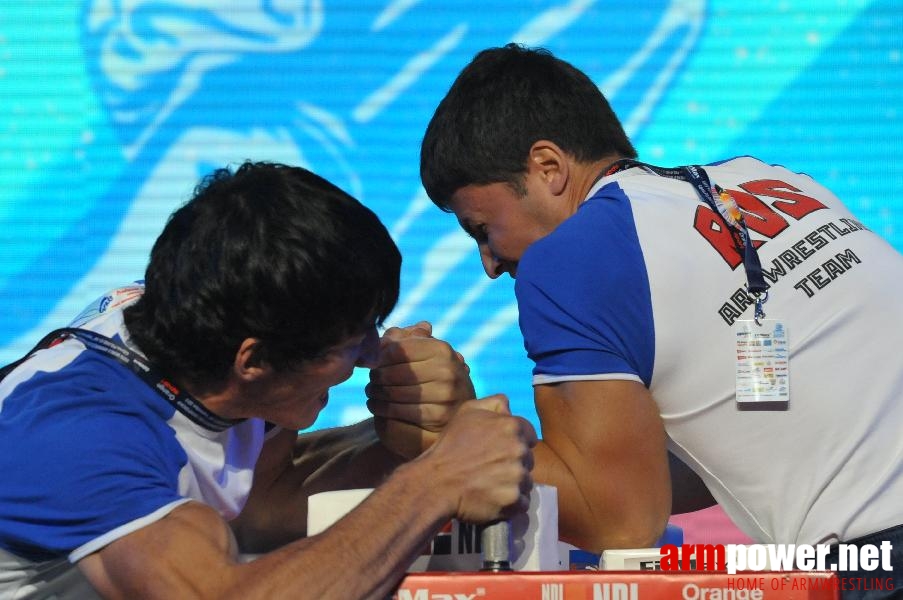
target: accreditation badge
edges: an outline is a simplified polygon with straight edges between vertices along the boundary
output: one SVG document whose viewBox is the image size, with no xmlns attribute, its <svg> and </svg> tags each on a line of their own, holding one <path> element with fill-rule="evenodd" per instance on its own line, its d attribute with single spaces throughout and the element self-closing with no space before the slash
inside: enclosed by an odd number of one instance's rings
<svg viewBox="0 0 903 600">
<path fill-rule="evenodd" d="M 758 403 L 766 403 L 768 407 L 781 406 L 786 409 L 789 398 L 789 350 L 787 329 L 783 321 L 770 319 L 740 320 L 735 323 L 736 377 L 736 402 L 743 407 L 752 408 Z"/>
</svg>

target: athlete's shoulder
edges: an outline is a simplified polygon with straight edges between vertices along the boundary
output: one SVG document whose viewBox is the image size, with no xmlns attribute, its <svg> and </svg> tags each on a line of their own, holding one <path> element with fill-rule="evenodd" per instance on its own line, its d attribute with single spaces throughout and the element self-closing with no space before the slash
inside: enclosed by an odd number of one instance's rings
<svg viewBox="0 0 903 600">
<path fill-rule="evenodd" d="M 629 245 L 637 243 L 634 223 L 629 198 L 617 183 L 612 183 L 597 191 L 579 206 L 575 213 L 546 236 L 532 244 L 523 255 L 518 271 L 519 275 L 524 266 L 529 272 L 532 266 L 557 265 L 559 269 L 564 263 L 589 261 L 596 264 L 625 251 L 624 241 Z"/>
<path fill-rule="evenodd" d="M 94 323 L 93 330 L 110 317 L 116 315 L 139 299 L 144 291 L 144 283 L 142 279 L 127 285 L 115 288 L 108 291 L 88 304 L 70 323 L 69 327 L 87 327 Z"/>
<path fill-rule="evenodd" d="M 798 178 L 815 182 L 814 178 L 806 173 L 796 171 L 784 165 L 766 162 L 756 157 L 746 155 L 742 155 L 727 159 L 716 161 L 704 166 L 708 171 L 715 173 L 733 174 L 739 177 L 769 177 Z"/>
</svg>

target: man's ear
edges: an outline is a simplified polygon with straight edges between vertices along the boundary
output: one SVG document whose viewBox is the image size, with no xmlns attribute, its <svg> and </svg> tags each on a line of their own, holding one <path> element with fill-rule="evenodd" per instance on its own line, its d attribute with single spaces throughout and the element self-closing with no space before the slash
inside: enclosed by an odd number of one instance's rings
<svg viewBox="0 0 903 600">
<path fill-rule="evenodd" d="M 240 345 L 236 353 L 233 365 L 233 368 L 236 374 L 242 381 L 249 382 L 255 381 L 272 372 L 272 368 L 267 361 L 263 358 L 262 345 L 258 339 L 254 338 L 246 338 Z"/>
<path fill-rule="evenodd" d="M 567 155 L 555 143 L 548 140 L 538 140 L 531 146 L 528 156 L 528 173 L 536 173 L 547 186 L 551 194 L 557 196 L 561 195 L 567 187 L 569 174 L 569 163 Z"/>
</svg>

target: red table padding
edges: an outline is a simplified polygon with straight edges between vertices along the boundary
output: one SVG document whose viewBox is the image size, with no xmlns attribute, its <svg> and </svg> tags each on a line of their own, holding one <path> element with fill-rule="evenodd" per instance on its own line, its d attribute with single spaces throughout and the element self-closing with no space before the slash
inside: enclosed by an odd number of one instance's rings
<svg viewBox="0 0 903 600">
<path fill-rule="evenodd" d="M 839 583 L 836 573 L 795 571 L 783 572 L 747 572 L 730 575 L 725 572 L 682 571 L 678 572 L 648 571 L 563 571 L 558 572 L 466 573 L 419 573 L 407 575 L 393 596 L 393 600 L 689 600 L 832 600 L 839 598 Z"/>
</svg>

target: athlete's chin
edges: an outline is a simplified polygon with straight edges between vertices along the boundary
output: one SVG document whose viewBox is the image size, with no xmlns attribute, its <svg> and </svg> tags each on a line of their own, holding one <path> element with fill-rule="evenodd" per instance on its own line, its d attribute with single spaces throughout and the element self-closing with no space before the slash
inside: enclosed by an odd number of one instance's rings
<svg viewBox="0 0 903 600">
<path fill-rule="evenodd" d="M 306 415 L 303 417 L 296 420 L 292 423 L 290 428 L 296 430 L 303 430 L 308 428 L 314 425 L 320 413 L 318 410 L 315 414 L 311 415 Z"/>
<path fill-rule="evenodd" d="M 299 414 L 297 412 L 281 423 L 274 423 L 285 429 L 302 430 L 311 427 L 316 421 L 322 411 L 328 403 L 328 393 L 325 393 L 320 396 L 310 401 Z"/>
</svg>

